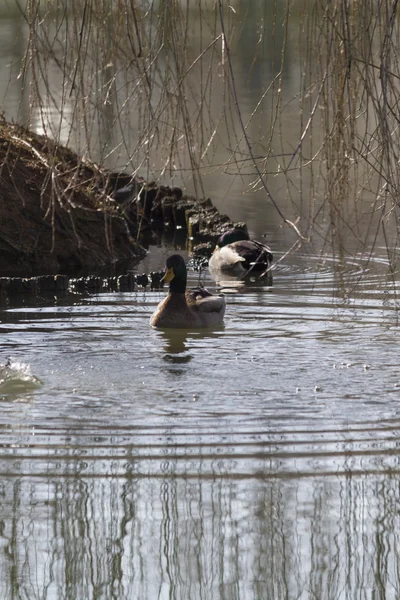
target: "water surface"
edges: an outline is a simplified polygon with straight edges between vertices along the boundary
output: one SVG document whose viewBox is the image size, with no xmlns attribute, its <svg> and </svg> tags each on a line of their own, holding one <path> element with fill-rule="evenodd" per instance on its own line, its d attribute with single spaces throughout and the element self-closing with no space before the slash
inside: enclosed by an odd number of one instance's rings
<svg viewBox="0 0 400 600">
<path fill-rule="evenodd" d="M 163 332 L 149 329 L 149 316 L 165 292 L 114 293 L 47 300 L 18 301 L 3 307 L 1 314 L 1 362 L 8 357 L 21 380 L 16 389 L 0 387 L 1 558 L 0 594 L 2 598 L 241 598 L 397 598 L 399 594 L 398 547 L 400 388 L 396 289 L 383 257 L 340 263 L 300 256 L 275 270 L 272 288 L 255 281 L 240 289 L 225 287 L 228 304 L 224 329 L 208 332 Z M 216 287 L 206 273 L 202 279 L 211 290 Z M 190 282 L 196 284 L 198 275 L 191 271 Z"/>
<path fill-rule="evenodd" d="M 210 332 L 163 333 L 149 328 L 149 317 L 165 292 L 140 292 L 11 300 L 0 307 L 0 599 L 142 600 L 399 599 L 399 502 L 400 380 L 398 342 L 398 275 L 389 268 L 381 224 L 381 210 L 372 211 L 373 184 L 368 180 L 357 199 L 356 222 L 333 223 L 318 212 L 326 199 L 309 171 L 285 173 L 281 167 L 297 146 L 307 119 L 307 106 L 298 101 L 305 68 L 296 42 L 303 20 L 294 19 L 285 54 L 283 105 L 267 171 L 269 188 L 287 218 L 299 220 L 301 232 L 308 235 L 313 223 L 315 252 L 289 255 L 279 264 L 280 252 L 287 252 L 296 239 L 259 186 L 238 126 L 233 105 L 228 103 L 228 124 L 220 115 L 227 98 L 219 45 L 212 60 L 218 70 L 212 78 L 201 79 L 211 60 L 208 52 L 188 73 L 187 109 L 201 124 L 201 140 L 181 141 L 173 161 L 168 163 L 175 111 L 162 113 L 166 129 L 160 146 L 134 148 L 144 130 L 129 73 L 121 69 L 111 106 L 97 77 L 112 78 L 109 61 L 99 70 L 97 45 L 87 63 L 88 73 L 95 74 L 92 102 L 100 109 L 101 119 L 90 105 L 91 135 L 84 137 L 71 79 L 76 59 L 71 60 L 71 74 L 46 59 L 48 81 L 37 80 L 42 104 L 38 107 L 32 73 L 21 75 L 30 36 L 26 21 L 16 6 L 0 0 L 0 102 L 6 118 L 31 126 L 36 132 L 58 131 L 61 141 L 113 169 L 142 167 L 138 174 L 208 196 L 233 220 L 246 220 L 252 235 L 266 234 L 277 260 L 273 287 L 254 281 L 244 286 L 223 283 L 228 303 L 224 328 Z M 273 56 L 280 62 L 285 3 L 254 3 L 254 11 L 248 11 L 248 3 L 231 3 L 237 31 L 230 43 L 241 114 L 261 160 L 269 143 L 268 124 L 274 120 L 276 95 L 259 100 L 274 79 Z M 219 35 L 212 4 L 209 13 L 202 4 L 207 21 L 190 20 L 188 50 L 198 56 L 200 31 L 205 36 L 202 48 Z M 170 248 L 152 248 L 138 272 L 161 268 Z M 313 121 L 314 148 L 303 145 L 304 158 L 313 155 L 324 132 L 320 116 Z M 203 189 L 192 184 L 193 153 L 197 156 Z M 64 65 L 66 35 L 54 47 Z M 340 262 L 326 250 L 332 241 L 345 258 Z M 199 96 L 213 99 L 198 115 Z M 211 289 L 217 288 L 206 272 L 201 279 Z M 154 89 L 153 108 L 158 107 L 159 89 Z M 46 11 L 40 29 L 52 20 Z M 50 22 L 49 39 L 59 31 Z M 125 106 L 117 128 L 114 116 Z M 190 283 L 197 283 L 197 274 L 190 272 Z M 356 254 L 361 246 L 369 255 Z"/>
</svg>

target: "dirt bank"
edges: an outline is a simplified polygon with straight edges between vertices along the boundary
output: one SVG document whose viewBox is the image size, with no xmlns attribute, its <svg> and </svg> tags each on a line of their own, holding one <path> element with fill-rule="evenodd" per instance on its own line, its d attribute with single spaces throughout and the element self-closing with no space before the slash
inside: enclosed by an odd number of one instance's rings
<svg viewBox="0 0 400 600">
<path fill-rule="evenodd" d="M 79 160 L 75 154 L 44 137 L 35 135 L 17 126 L 0 121 L 0 275 L 29 275 L 37 273 L 73 272 L 80 269 L 95 270 L 104 265 L 134 260 L 144 256 L 144 251 L 131 236 L 125 220 L 114 204 L 108 200 L 104 191 L 107 183 L 107 174 Z"/>
<path fill-rule="evenodd" d="M 113 173 L 81 160 L 76 154 L 47 138 L 0 120 L 0 276 L 31 277 L 35 275 L 56 274 L 98 273 L 102 269 L 113 266 L 121 272 L 132 266 L 145 255 L 144 247 L 159 229 L 186 231 L 188 250 L 208 255 L 220 233 L 233 225 L 228 217 L 219 214 L 209 199 L 197 200 L 183 195 L 182 190 L 145 182 L 126 174 Z"/>
</svg>

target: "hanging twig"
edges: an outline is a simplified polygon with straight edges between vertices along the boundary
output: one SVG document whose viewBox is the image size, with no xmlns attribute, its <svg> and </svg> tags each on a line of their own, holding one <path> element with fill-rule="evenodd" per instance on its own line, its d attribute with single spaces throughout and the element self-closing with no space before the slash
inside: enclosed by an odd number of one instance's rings
<svg viewBox="0 0 400 600">
<path fill-rule="evenodd" d="M 296 225 L 285 217 L 272 195 L 258 166 L 246 131 L 240 107 L 236 87 L 235 80 L 229 47 L 225 30 L 222 8 L 222 0 L 218 0 L 219 13 L 223 43 L 231 80 L 234 103 L 236 108 L 241 129 L 251 158 L 258 177 L 267 195 L 270 200 L 285 224 L 286 224 L 292 228 L 300 238 L 304 240 L 305 238 L 301 233 Z"/>
</svg>

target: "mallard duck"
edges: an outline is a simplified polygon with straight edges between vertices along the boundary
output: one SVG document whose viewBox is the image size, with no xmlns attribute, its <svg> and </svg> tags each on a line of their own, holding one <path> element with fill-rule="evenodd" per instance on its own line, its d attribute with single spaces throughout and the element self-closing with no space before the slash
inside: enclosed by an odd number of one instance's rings
<svg viewBox="0 0 400 600">
<path fill-rule="evenodd" d="M 250 240 L 247 231 L 236 228 L 227 231 L 223 234 L 219 238 L 215 249 L 209 260 L 209 266 L 211 271 L 224 271 L 238 274 L 242 274 L 248 271 L 264 271 L 269 268 L 273 260 L 273 256 L 269 247 L 255 240 Z"/>
<path fill-rule="evenodd" d="M 174 328 L 187 329 L 208 328 L 217 326 L 222 324 L 225 311 L 225 297 L 221 295 L 213 295 L 202 287 L 186 290 L 187 280 L 187 270 L 183 257 L 175 253 L 167 259 L 164 280 L 169 286 L 169 292 L 166 298 L 160 302 L 150 320 L 150 326 L 160 328 Z"/>
</svg>

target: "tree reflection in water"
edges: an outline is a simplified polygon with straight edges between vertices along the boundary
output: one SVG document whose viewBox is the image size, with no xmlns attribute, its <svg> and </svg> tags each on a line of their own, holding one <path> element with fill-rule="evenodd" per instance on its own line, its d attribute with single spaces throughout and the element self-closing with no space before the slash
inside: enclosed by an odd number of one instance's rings
<svg viewBox="0 0 400 600">
<path fill-rule="evenodd" d="M 360 595 L 393 598 L 399 598 L 398 548 L 399 540 L 398 514 L 399 490 L 397 478 L 391 475 L 361 475 L 284 478 L 263 476 L 251 478 L 233 478 L 224 473 L 224 461 L 216 460 L 214 476 L 202 476 L 200 460 L 197 475 L 182 477 L 174 475 L 174 459 L 165 458 L 159 476 L 113 476 L 111 468 L 110 477 L 80 477 L 80 463 L 70 462 L 63 476 L 37 479 L 4 478 L 1 485 L 1 598 L 192 598 L 260 598 L 354 598 Z"/>
</svg>

